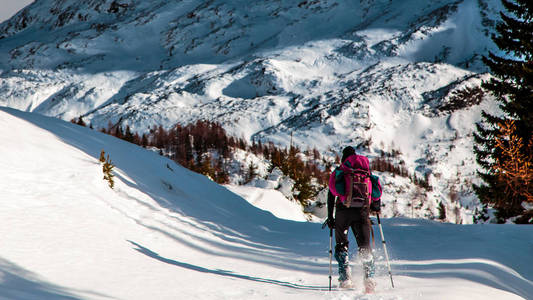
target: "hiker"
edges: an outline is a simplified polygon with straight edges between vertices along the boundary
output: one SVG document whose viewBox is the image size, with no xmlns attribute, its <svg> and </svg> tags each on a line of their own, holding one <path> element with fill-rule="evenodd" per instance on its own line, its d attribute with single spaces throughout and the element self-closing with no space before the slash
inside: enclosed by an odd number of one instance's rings
<svg viewBox="0 0 533 300">
<path fill-rule="evenodd" d="M 356 154 L 353 147 L 349 146 L 344 148 L 340 166 L 331 175 L 327 202 L 328 216 L 326 223 L 329 228 L 335 229 L 335 239 L 336 243 L 334 256 L 338 263 L 339 283 L 340 288 L 353 288 L 349 263 L 348 250 L 349 246 L 348 233 L 350 226 L 355 237 L 359 249 L 358 254 L 363 263 L 365 292 L 373 293 L 376 284 L 373 278 L 375 269 L 374 260 L 370 243 L 371 226 L 369 216 L 371 211 L 380 212 L 380 200 L 372 201 L 369 193 L 372 193 L 372 185 L 369 178 L 370 174 L 369 162 L 367 157 Z M 333 214 L 334 208 L 336 208 L 334 217 Z M 346 174 L 354 174 L 349 176 Z"/>
</svg>

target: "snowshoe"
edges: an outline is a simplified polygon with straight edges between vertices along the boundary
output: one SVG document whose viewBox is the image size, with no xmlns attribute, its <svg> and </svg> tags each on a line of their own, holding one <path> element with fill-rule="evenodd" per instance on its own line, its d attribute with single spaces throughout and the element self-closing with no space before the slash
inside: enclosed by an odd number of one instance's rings
<svg viewBox="0 0 533 300">
<path fill-rule="evenodd" d="M 347 279 L 343 281 L 339 281 L 339 287 L 345 289 L 353 289 L 354 287 L 354 285 L 352 281 L 350 280 L 352 279 Z"/>
<path fill-rule="evenodd" d="M 367 294 L 373 294 L 375 291 L 376 286 L 376 282 L 372 279 L 370 278 L 368 278 L 364 280 L 365 292 Z"/>
</svg>

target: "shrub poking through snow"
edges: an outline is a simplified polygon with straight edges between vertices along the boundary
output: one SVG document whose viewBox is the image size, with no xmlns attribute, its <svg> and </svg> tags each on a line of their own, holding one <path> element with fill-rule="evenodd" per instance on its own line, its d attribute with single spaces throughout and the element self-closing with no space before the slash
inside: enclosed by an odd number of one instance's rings
<svg viewBox="0 0 533 300">
<path fill-rule="evenodd" d="M 109 186 L 112 190 L 114 187 L 114 182 L 113 178 L 114 176 L 112 173 L 114 167 L 115 167 L 112 163 L 110 159 L 109 154 L 108 153 L 106 158 L 104 150 L 102 150 L 100 156 L 100 162 L 102 162 L 102 170 L 104 174 L 104 175 L 103 179 L 108 181 Z"/>
<path fill-rule="evenodd" d="M 103 149 L 100 154 L 100 156 L 99 161 L 103 163 L 105 163 L 106 159 L 105 158 L 105 152 Z"/>
</svg>

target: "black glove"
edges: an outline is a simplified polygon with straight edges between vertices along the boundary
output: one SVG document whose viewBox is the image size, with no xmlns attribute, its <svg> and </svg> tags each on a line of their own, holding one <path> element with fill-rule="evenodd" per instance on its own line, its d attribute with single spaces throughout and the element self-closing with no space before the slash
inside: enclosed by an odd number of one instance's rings
<svg viewBox="0 0 533 300">
<path fill-rule="evenodd" d="M 381 208 L 381 200 L 376 200 L 378 201 L 372 201 L 370 205 L 370 210 L 374 212 L 380 212 Z"/>
</svg>

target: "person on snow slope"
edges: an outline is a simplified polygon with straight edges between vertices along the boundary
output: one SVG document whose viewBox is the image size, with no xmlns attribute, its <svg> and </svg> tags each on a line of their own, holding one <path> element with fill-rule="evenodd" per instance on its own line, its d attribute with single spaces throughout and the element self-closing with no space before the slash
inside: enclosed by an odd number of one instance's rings
<svg viewBox="0 0 533 300">
<path fill-rule="evenodd" d="M 327 225 L 335 230 L 335 239 L 336 243 L 334 256 L 338 263 L 339 283 L 340 288 L 353 288 L 348 251 L 349 246 L 348 235 L 349 228 L 351 228 L 356 240 L 359 249 L 358 254 L 363 263 L 365 292 L 371 293 L 375 290 L 375 282 L 373 278 L 375 270 L 374 260 L 370 243 L 371 226 L 370 219 L 370 211 L 379 212 L 381 204 L 380 199 L 371 199 L 372 185 L 369 178 L 371 174 L 368 157 L 356 154 L 353 147 L 349 146 L 344 148 L 340 166 L 333 171 L 330 177 L 327 206 L 328 212 Z M 335 217 L 332 215 L 335 207 Z"/>
</svg>

